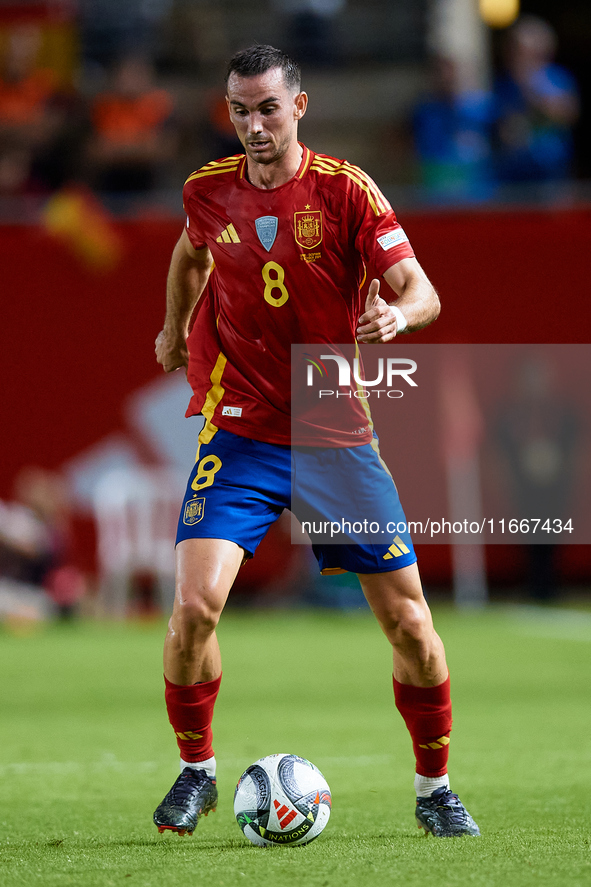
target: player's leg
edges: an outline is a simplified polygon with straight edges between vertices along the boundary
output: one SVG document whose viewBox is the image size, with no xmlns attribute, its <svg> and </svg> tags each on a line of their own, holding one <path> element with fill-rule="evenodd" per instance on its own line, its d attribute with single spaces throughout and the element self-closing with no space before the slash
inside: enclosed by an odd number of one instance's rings
<svg viewBox="0 0 591 887">
<path fill-rule="evenodd" d="M 376 573 L 358 574 L 366 598 L 393 650 L 393 678 L 395 701 L 411 735 L 416 761 L 415 789 L 417 796 L 416 818 L 420 828 L 441 837 L 479 834 L 478 827 L 457 796 L 451 792 L 447 770 L 452 719 L 450 685 L 443 644 L 434 628 L 431 614 L 423 594 L 418 569 L 415 563 L 396 570 Z"/>
<path fill-rule="evenodd" d="M 181 754 L 181 775 L 153 816 L 158 828 L 191 833 L 201 813 L 215 808 L 217 795 L 211 725 L 214 707 L 221 681 L 221 660 L 215 629 L 235 578 L 246 553 L 252 555 L 269 527 L 289 504 L 291 455 L 288 448 L 253 441 L 219 430 L 212 435 L 209 427 L 207 439 L 200 442 L 197 459 L 189 480 L 179 519 L 176 552 L 176 595 L 164 649 L 165 696 L 168 714 Z"/>
<path fill-rule="evenodd" d="M 181 774 L 154 813 L 154 821 L 160 831 L 169 830 L 192 834 L 200 815 L 216 809 L 217 794 L 211 723 L 221 680 L 221 658 L 215 630 L 245 552 L 235 543 L 227 540 L 193 539 L 182 540 L 176 547 L 176 588 L 174 605 L 164 645 L 165 698 L 169 719 L 175 733 L 181 756 Z"/>
<path fill-rule="evenodd" d="M 358 574 L 364 594 L 382 629 L 393 647 L 394 675 L 397 682 L 404 685 L 413 685 L 424 688 L 439 685 L 447 679 L 448 674 L 443 643 L 435 631 L 430 611 L 423 594 L 418 568 L 416 562 L 400 569 L 376 573 Z"/>
<path fill-rule="evenodd" d="M 435 805 L 438 817 L 452 820 L 450 827 L 428 827 L 435 834 L 476 834 L 477 828 L 457 798 L 449 789 L 447 763 L 451 716 L 450 686 L 443 645 L 433 626 L 431 615 L 423 594 L 414 550 L 396 488 L 374 440 L 373 444 L 335 450 L 311 450 L 297 455 L 296 478 L 294 485 L 298 507 L 312 529 L 316 513 L 327 521 L 331 532 L 311 534 L 315 553 L 322 572 L 349 571 L 357 573 L 368 601 L 393 648 L 395 701 L 411 734 L 417 762 L 415 783 L 419 807 L 423 802 Z M 344 539 L 332 537 L 333 527 L 339 528 Z M 442 796 L 445 792 L 445 806 L 440 803 Z M 464 821 L 458 825 L 460 810 Z"/>
<path fill-rule="evenodd" d="M 164 644 L 164 675 L 170 682 L 180 685 L 187 685 L 215 680 L 221 675 L 221 660 L 215 629 L 233 583 L 244 556 L 244 550 L 234 542 L 223 539 L 206 539 L 194 538 L 181 541 L 176 547 L 176 585 L 174 606 Z"/>
<path fill-rule="evenodd" d="M 243 549 L 234 542 L 221 539 L 193 539 L 182 540 L 176 547 L 176 588 L 174 605 L 164 644 L 164 674 L 166 686 L 165 694 L 169 719 L 174 729 L 183 764 L 191 765 L 195 769 L 204 769 L 214 777 L 211 722 L 214 706 L 221 680 L 221 657 L 215 629 L 244 555 Z"/>
</svg>

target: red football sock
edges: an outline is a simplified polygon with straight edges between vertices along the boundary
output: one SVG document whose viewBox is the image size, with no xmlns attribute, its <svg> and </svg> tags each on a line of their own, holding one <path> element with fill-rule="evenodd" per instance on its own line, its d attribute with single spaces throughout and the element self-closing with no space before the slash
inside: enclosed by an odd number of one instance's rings
<svg viewBox="0 0 591 887">
<path fill-rule="evenodd" d="M 401 714 L 411 735 L 416 761 L 416 773 L 428 777 L 438 777 L 446 774 L 449 750 L 449 735 L 451 731 L 452 723 L 449 675 L 445 682 L 437 686 L 423 688 L 399 683 L 394 677 L 393 681 L 396 706 Z"/>
<path fill-rule="evenodd" d="M 211 724 L 215 702 L 220 688 L 221 674 L 218 679 L 186 686 L 173 684 L 165 676 L 165 699 L 169 720 L 175 732 L 182 759 L 187 762 L 198 762 L 213 757 Z"/>
</svg>

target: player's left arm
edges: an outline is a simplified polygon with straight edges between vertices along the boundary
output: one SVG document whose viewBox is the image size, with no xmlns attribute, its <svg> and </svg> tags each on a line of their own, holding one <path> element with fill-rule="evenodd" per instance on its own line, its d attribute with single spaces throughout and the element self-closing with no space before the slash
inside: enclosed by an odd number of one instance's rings
<svg viewBox="0 0 591 887">
<path fill-rule="evenodd" d="M 438 317 L 440 310 L 440 303 L 437 293 L 416 258 L 404 258 L 384 272 L 383 277 L 398 296 L 395 305 L 387 303 L 379 294 L 380 282 L 377 278 L 371 281 L 363 315 L 358 319 L 357 340 L 364 344 L 386 343 L 391 341 L 396 337 L 399 325 L 395 308 L 401 312 L 406 322 L 405 332 L 412 332 L 428 325 Z"/>
</svg>

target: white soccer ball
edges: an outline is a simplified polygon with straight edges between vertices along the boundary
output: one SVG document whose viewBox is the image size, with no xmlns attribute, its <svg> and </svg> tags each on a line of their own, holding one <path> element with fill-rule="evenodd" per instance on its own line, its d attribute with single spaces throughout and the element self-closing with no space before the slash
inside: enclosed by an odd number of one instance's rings
<svg viewBox="0 0 591 887">
<path fill-rule="evenodd" d="M 322 832 L 328 821 L 331 809 L 331 794 L 329 786 L 320 771 L 309 761 L 296 755 L 284 754 L 273 754 L 260 759 L 250 766 L 240 777 L 234 794 L 234 811 L 238 824 L 247 838 L 257 846 L 284 845 L 302 845 L 310 842 Z"/>
</svg>

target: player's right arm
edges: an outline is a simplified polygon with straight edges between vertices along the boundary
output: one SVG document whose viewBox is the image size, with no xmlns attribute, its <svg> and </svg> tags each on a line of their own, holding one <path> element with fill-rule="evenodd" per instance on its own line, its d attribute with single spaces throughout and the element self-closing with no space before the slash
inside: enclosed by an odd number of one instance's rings
<svg viewBox="0 0 591 887">
<path fill-rule="evenodd" d="M 167 280 L 166 313 L 164 325 L 156 340 L 155 348 L 157 361 L 167 373 L 188 366 L 188 351 L 186 343 L 192 313 L 206 286 L 213 264 L 211 253 L 207 247 L 197 250 L 192 246 L 186 231 L 184 230 L 174 249 Z"/>
</svg>

